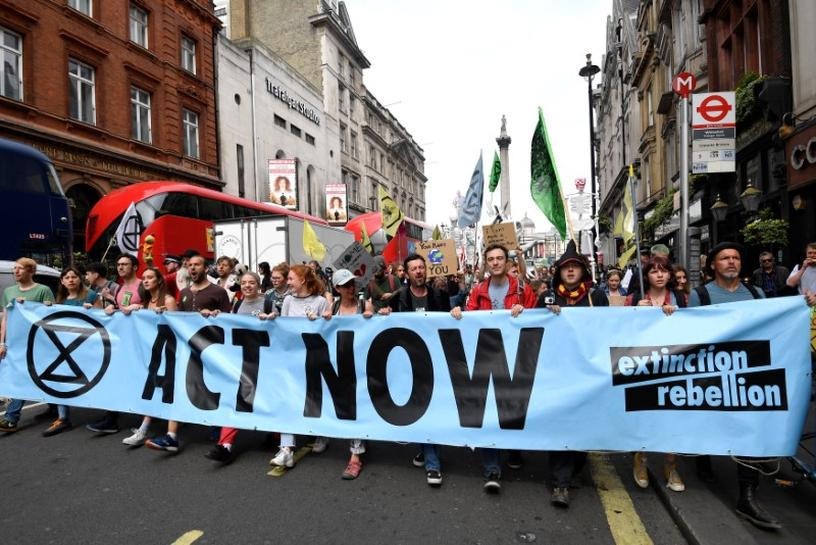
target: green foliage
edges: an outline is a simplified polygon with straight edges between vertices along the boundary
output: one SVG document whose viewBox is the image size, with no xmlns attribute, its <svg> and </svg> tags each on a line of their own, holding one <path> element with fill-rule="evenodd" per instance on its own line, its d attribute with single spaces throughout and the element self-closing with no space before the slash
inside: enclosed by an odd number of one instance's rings
<svg viewBox="0 0 816 545">
<path fill-rule="evenodd" d="M 599 233 L 607 233 L 611 232 L 612 226 L 611 218 L 606 214 L 599 214 L 598 219 Z"/>
<path fill-rule="evenodd" d="M 756 219 L 746 225 L 741 231 L 745 243 L 750 246 L 763 247 L 771 248 L 775 246 L 786 246 L 788 243 L 788 235 L 790 227 L 789 222 L 782 219 L 774 218 L 771 210 L 767 208 L 763 208 L 759 213 Z"/>
<path fill-rule="evenodd" d="M 671 190 L 656 203 L 653 214 L 649 218 L 644 221 L 643 225 L 644 231 L 650 234 L 653 234 L 655 229 L 669 219 L 673 213 L 674 207 L 674 202 L 673 197 L 675 190 Z"/>
<path fill-rule="evenodd" d="M 757 105 L 754 90 L 755 86 L 762 83 L 768 76 L 761 76 L 754 72 L 746 72 L 743 76 L 735 89 L 736 107 L 736 119 L 738 124 L 742 124 L 752 119 L 757 112 Z"/>
</svg>

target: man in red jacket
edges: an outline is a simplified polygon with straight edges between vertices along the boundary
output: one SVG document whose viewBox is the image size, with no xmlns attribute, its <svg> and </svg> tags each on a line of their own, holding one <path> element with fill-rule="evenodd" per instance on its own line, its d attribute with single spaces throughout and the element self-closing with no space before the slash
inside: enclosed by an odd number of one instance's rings
<svg viewBox="0 0 816 545">
<path fill-rule="evenodd" d="M 512 316 L 516 317 L 526 308 L 535 308 L 537 299 L 529 284 L 521 284 L 517 278 L 508 274 L 508 250 L 503 246 L 496 244 L 487 247 L 484 254 L 485 266 L 491 276 L 472 287 L 466 306 L 467 311 L 482 310 L 496 310 L 505 309 L 510 310 Z M 501 489 L 500 480 L 501 472 L 499 460 L 499 450 L 491 448 L 479 448 L 485 481 L 484 488 L 486 492 L 496 493 Z M 508 466 L 515 469 L 521 469 L 521 457 L 519 452 L 511 450 Z M 451 316 L 460 320 L 463 310 L 458 306 L 451 309 Z"/>
</svg>

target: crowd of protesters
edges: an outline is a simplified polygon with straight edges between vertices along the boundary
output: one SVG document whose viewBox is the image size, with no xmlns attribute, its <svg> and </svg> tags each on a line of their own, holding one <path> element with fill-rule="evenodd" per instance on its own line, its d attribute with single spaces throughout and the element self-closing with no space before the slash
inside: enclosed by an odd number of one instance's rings
<svg viewBox="0 0 816 545">
<path fill-rule="evenodd" d="M 564 254 L 549 268 L 528 268 L 518 254 L 498 244 L 485 248 L 481 269 L 468 267 L 452 275 L 428 280 L 425 258 L 413 253 L 401 263 L 387 264 L 382 256 L 376 256 L 373 277 L 366 283 L 346 269 L 323 269 L 315 260 L 307 264 L 260 263 L 257 272 L 247 270 L 227 256 L 218 257 L 212 267 L 195 250 L 164 258 L 165 273 L 150 265 L 140 271 L 137 257 L 123 253 L 116 260 L 116 273 L 111 281 L 104 263 L 90 263 L 85 269 L 69 266 L 62 271 L 56 298 L 49 288 L 33 281 L 37 263 L 28 257 L 17 260 L 14 267 L 15 284 L 4 291 L 1 302 L 5 309 L 15 300 L 74 305 L 127 315 L 139 311 L 185 311 L 215 318 L 219 313 L 235 313 L 267 320 L 297 316 L 315 320 L 357 314 L 370 319 L 401 312 L 444 311 L 459 320 L 465 311 L 508 310 L 512 320 L 529 308 L 544 308 L 557 315 L 567 307 L 648 306 L 660 308 L 667 317 L 680 308 L 800 293 L 811 307 L 816 304 L 816 243 L 807 244 L 805 260 L 790 271 L 765 252 L 760 255 L 759 266 L 748 279 L 741 278 L 743 250 L 737 243 L 720 243 L 709 252 L 703 270 L 705 283 L 692 291 L 688 270 L 671 262 L 669 248 L 657 244 L 641 255 L 641 269 L 607 269 L 602 282 L 594 282 L 589 262 L 570 241 Z M 586 452 L 555 451 L 548 454 L 553 506 L 564 508 L 570 505 L 570 492 L 586 461 Z M 748 459 L 738 464 L 739 496 L 736 512 L 759 527 L 778 528 L 782 525 L 756 502 L 758 472 Z M 146 414 L 121 443 L 175 453 L 180 450 L 180 422 L 168 421 L 165 432 L 150 438 L 151 417 Z M 427 484 L 436 487 L 442 485 L 442 464 L 438 445 L 422 444 L 411 462 L 424 469 Z M 494 448 L 479 448 L 478 452 L 484 476 L 484 491 L 495 493 L 501 489 L 502 452 Z M 223 465 L 235 459 L 234 445 L 238 429 L 225 427 L 212 430 L 215 444 L 205 457 Z M 280 432 L 279 448 L 269 464 L 285 469 L 295 466 L 296 436 Z M 349 439 L 349 459 L 341 478 L 354 480 L 361 474 L 366 446 L 362 439 Z M 663 453 L 665 486 L 677 493 L 686 489 L 674 453 Z M 73 428 L 68 406 L 49 407 L 56 419 L 42 432 L 47 438 Z M 0 432 L 16 432 L 24 400 L 10 399 L 0 426 Z M 110 411 L 85 427 L 97 434 L 119 433 L 119 414 Z M 637 485 L 646 488 L 649 483 L 646 452 L 633 454 L 632 476 Z M 701 456 L 696 457 L 697 476 L 706 481 L 714 479 L 710 458 Z M 521 451 L 506 451 L 504 466 L 519 470 L 524 462 Z M 7 311 L 0 327 L 0 359 L 6 356 Z M 326 450 L 330 440 L 318 436 L 311 441 L 312 453 Z"/>
</svg>

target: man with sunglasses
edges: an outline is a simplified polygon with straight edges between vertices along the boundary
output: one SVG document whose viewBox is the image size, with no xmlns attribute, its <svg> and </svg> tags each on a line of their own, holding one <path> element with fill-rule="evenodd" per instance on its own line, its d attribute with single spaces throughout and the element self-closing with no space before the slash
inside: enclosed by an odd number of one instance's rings
<svg viewBox="0 0 816 545">
<path fill-rule="evenodd" d="M 786 281 L 789 275 L 789 271 L 786 267 L 779 265 L 775 265 L 773 253 L 765 251 L 760 254 L 759 259 L 760 267 L 755 270 L 752 275 L 752 285 L 762 288 L 766 298 L 777 297 L 787 295 Z"/>
</svg>

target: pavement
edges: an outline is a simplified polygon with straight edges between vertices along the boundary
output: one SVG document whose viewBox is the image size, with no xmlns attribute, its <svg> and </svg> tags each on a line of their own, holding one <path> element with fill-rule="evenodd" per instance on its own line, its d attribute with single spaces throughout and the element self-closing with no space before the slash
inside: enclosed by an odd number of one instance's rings
<svg viewBox="0 0 816 545">
<path fill-rule="evenodd" d="M 652 475 L 650 488 L 643 490 L 633 484 L 631 454 L 594 454 L 575 489 L 571 490 L 572 505 L 568 511 L 550 506 L 546 453 L 526 452 L 523 470 L 504 470 L 500 495 L 484 494 L 478 457 L 467 448 L 441 447 L 445 483 L 438 489 L 427 487 L 423 471 L 410 465 L 417 446 L 372 441 L 359 479 L 347 482 L 339 478 L 348 458 L 348 441 L 333 439 L 327 453 L 306 455 L 295 468 L 278 477 L 267 476 L 273 448 L 261 432 L 240 432 L 236 445 L 238 459 L 224 467 L 203 459 L 211 445 L 209 429 L 195 425 L 182 428 L 182 453 L 174 455 L 121 445 L 127 431 L 100 437 L 83 428 L 100 413 L 76 408 L 72 413 L 75 429 L 51 438 L 40 437 L 49 420 L 35 418 L 44 407 L 26 408 L 19 432 L 0 436 L 0 523 L 2 542 L 18 544 L 148 543 L 182 545 L 234 543 L 264 544 L 295 540 L 311 543 L 398 544 L 514 544 L 519 543 L 644 545 L 811 544 L 816 533 L 816 487 L 807 483 L 792 487 L 779 487 L 765 477 L 759 490 L 762 503 L 782 520 L 786 527 L 777 533 L 759 530 L 735 516 L 736 470 L 729 458 L 713 459 L 719 482 L 708 486 L 695 480 L 692 458 L 681 458 L 680 469 L 688 488 L 681 494 L 666 490 L 661 475 Z M 648 462 L 659 473 L 663 456 L 653 453 Z M 122 425 L 137 425 L 139 418 L 127 415 Z M 163 421 L 152 425 L 154 435 L 163 431 Z"/>
</svg>

